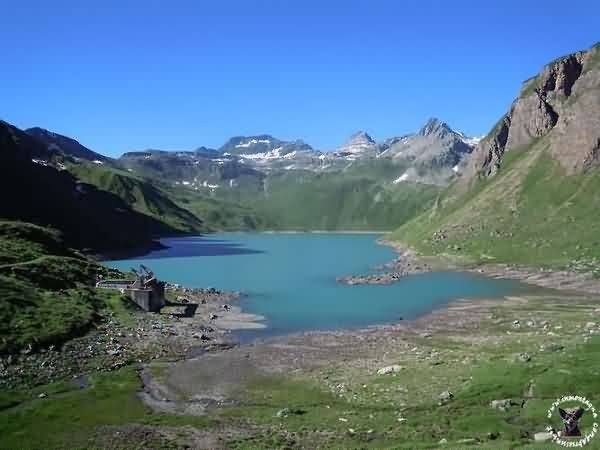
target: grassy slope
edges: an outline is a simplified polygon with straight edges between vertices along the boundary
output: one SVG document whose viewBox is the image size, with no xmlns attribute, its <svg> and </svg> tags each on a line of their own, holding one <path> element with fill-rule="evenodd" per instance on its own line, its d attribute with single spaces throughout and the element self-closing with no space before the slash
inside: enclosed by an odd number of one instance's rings
<svg viewBox="0 0 600 450">
<path fill-rule="evenodd" d="M 566 300 L 539 297 L 511 306 L 500 303 L 492 309 L 492 316 L 467 337 L 460 334 L 422 339 L 415 336 L 413 344 L 425 355 L 436 352 L 442 364 L 433 364 L 432 359 L 399 349 L 386 357 L 405 367 L 398 374 L 379 376 L 364 366 L 348 366 L 340 361 L 307 373 L 248 379 L 236 403 L 206 417 L 175 416 L 151 413 L 136 395 L 141 386 L 134 370 L 126 367 L 112 374 L 95 374 L 90 377 L 90 387 L 82 389 L 68 381 L 30 389 L 0 393 L 0 448 L 96 448 L 99 437 L 110 437 L 113 441 L 112 449 L 171 448 L 166 442 L 151 442 L 152 435 L 141 433 L 119 437 L 104 427 L 130 424 L 169 426 L 171 439 L 178 435 L 194 435 L 194 428 L 223 436 L 228 427 L 256 427 L 251 435 L 225 438 L 224 447 L 235 449 L 292 448 L 371 448 L 383 449 L 476 448 L 497 449 L 518 448 L 547 449 L 548 443 L 532 444 L 533 433 L 543 431 L 548 422 L 546 412 L 554 400 L 569 393 L 583 395 L 597 405 L 600 400 L 597 389 L 597 375 L 600 370 L 600 338 L 583 329 L 598 305 L 584 298 Z M 491 400 L 511 398 L 517 404 L 504 411 L 490 408 Z M 524 325 L 527 319 L 548 320 L 555 333 L 548 333 L 543 329 Z M 455 395 L 451 402 L 439 405 L 437 395 L 447 388 Z M 527 351 L 533 359 L 528 362 L 515 361 L 514 354 Z M 582 420 L 582 428 L 589 431 L 593 417 L 587 413 Z M 284 407 L 293 411 L 288 417 L 280 418 L 275 414 Z M 585 448 L 599 448 L 598 437 Z M 514 318 L 521 318 L 522 328 L 513 327 Z M 461 439 L 475 439 L 473 444 L 461 443 Z M 446 446 L 437 446 L 440 439 L 448 440 Z M 47 394 L 48 398 L 37 398 L 40 392 Z M 552 423 L 558 427 L 560 423 L 557 416 Z"/>
<path fill-rule="evenodd" d="M 253 230 L 265 228 L 265 218 L 251 207 L 238 203 L 234 199 L 218 198 L 212 197 L 209 191 L 203 193 L 182 187 L 170 187 L 165 189 L 176 203 L 182 207 L 187 209 L 197 216 L 202 218 L 206 226 L 212 230 L 224 230 L 228 231 L 237 230 Z"/>
<path fill-rule="evenodd" d="M 179 205 L 200 217 L 209 228 L 222 230 L 243 229 L 348 229 L 363 230 L 368 229 L 389 230 L 426 208 L 438 192 L 437 187 L 404 183 L 396 186 L 391 183 L 407 168 L 402 165 L 380 160 L 371 160 L 355 162 L 342 171 L 322 173 L 300 170 L 285 171 L 281 170 L 274 171 L 265 177 L 254 170 L 242 167 L 217 167 L 215 172 L 199 166 L 168 164 L 164 161 L 147 160 L 125 161 L 135 172 L 148 177 L 152 180 L 161 177 L 172 182 L 197 178 L 221 186 L 214 190 L 200 187 L 198 191 L 175 186 L 163 187 Z"/>
<path fill-rule="evenodd" d="M 77 252 L 66 247 L 63 243 L 58 232 L 26 223 L 0 221 L 0 337 L 0 354 L 12 353 L 30 346 L 34 350 L 50 344 L 59 343 L 86 330 L 97 318 L 98 311 L 105 306 L 107 300 L 106 295 L 89 287 L 95 282 L 96 274 L 115 274 L 91 261 Z"/>
<path fill-rule="evenodd" d="M 436 255 L 447 253 L 470 262 L 484 262 L 489 261 L 553 267 L 567 267 L 600 275 L 600 224 L 595 213 L 600 205 L 600 170 L 597 166 L 583 173 L 567 176 L 562 168 L 550 156 L 547 151 L 550 135 L 546 135 L 520 147 L 510 149 L 502 156 L 501 167 L 497 176 L 477 180 L 466 193 L 452 185 L 437 201 L 434 208 L 406 223 L 391 235 L 392 239 L 403 241 L 427 254 Z M 566 115 L 571 107 L 583 95 L 597 98 L 597 87 L 585 90 L 579 89 L 565 101 Z M 593 46 L 583 73 L 600 68 L 600 43 Z M 524 83 L 520 96 L 525 97 L 539 87 L 540 76 L 536 75 Z M 495 135 L 497 124 L 487 137 Z"/>
<path fill-rule="evenodd" d="M 158 182 L 136 176 L 118 169 L 88 163 L 71 165 L 69 169 L 80 179 L 101 189 L 112 193 L 120 197 L 134 210 L 159 220 L 180 231 L 232 230 L 250 230 L 263 228 L 263 218 L 249 207 L 243 206 L 229 199 L 217 199 L 189 189 L 181 187 L 166 186 Z"/>
<path fill-rule="evenodd" d="M 439 202 L 443 205 L 416 218 L 393 233 L 392 238 L 405 242 L 429 254 L 453 253 L 475 262 L 495 261 L 563 267 L 588 268 L 595 265 L 594 259 L 600 258 L 600 226 L 594 213 L 600 206 L 600 171 L 594 170 L 575 176 L 566 176 L 561 168 L 546 152 L 547 142 L 542 139 L 532 143 L 529 147 L 510 150 L 505 156 L 500 172 L 494 177 L 479 181 L 466 193 L 458 195 L 452 187 Z M 447 239 L 439 240 L 432 239 L 433 234 L 440 230 L 447 235 Z"/>
<path fill-rule="evenodd" d="M 276 173 L 268 178 L 265 196 L 254 203 L 256 209 L 267 218 L 267 222 L 274 228 L 288 229 L 357 230 L 389 230 L 392 226 L 404 222 L 429 206 L 439 191 L 438 187 L 411 183 L 392 184 L 391 180 L 396 178 L 401 169 L 367 162 L 366 165 L 357 164 L 354 168 L 340 172 L 326 173 L 316 173 L 305 171 L 290 171 Z"/>
<path fill-rule="evenodd" d="M 100 166 L 90 163 L 71 164 L 68 169 L 79 179 L 118 196 L 129 206 L 136 211 L 154 218 L 170 226 L 174 229 L 186 232 L 203 230 L 203 221 L 186 209 L 179 206 L 163 191 L 155 184 L 114 168 Z"/>
</svg>

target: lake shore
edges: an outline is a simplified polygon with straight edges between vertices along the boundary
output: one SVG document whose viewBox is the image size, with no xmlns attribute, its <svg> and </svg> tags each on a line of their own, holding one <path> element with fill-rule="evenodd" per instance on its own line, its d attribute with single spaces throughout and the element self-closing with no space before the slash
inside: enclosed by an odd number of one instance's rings
<svg viewBox="0 0 600 450">
<path fill-rule="evenodd" d="M 488 274 L 473 266 L 473 272 L 505 278 L 507 273 L 525 281 L 556 284 L 562 291 L 465 300 L 459 298 L 417 318 L 355 329 L 302 332 L 256 340 L 240 346 L 234 339 L 235 330 L 265 327 L 262 316 L 245 313 L 236 302 L 243 294 L 207 288 L 193 289 L 172 285 L 168 291 L 169 304 L 160 315 L 144 313 L 109 314 L 96 331 L 61 348 L 36 355 L 25 355 L 8 370 L 35 373 L 34 383 L 72 377 L 82 395 L 94 396 L 94 381 L 99 374 L 119 380 L 124 369 L 132 372 L 129 402 L 139 402 L 147 419 L 104 426 L 92 442 L 109 442 L 118 449 L 151 435 L 167 448 L 178 445 L 201 449 L 278 448 L 281 441 L 290 448 L 355 448 L 367 445 L 382 446 L 399 445 L 462 448 L 466 445 L 486 445 L 493 449 L 534 443 L 545 428 L 545 415 L 536 416 L 538 407 L 563 394 L 557 378 L 567 383 L 577 370 L 579 388 L 589 382 L 585 370 L 591 370 L 589 380 L 596 387 L 595 370 L 576 364 L 586 360 L 584 350 L 600 332 L 600 301 L 592 295 L 575 293 L 567 273 L 561 283 L 558 275 L 487 266 Z M 34 406 L 49 401 L 60 403 L 64 394 L 42 385 L 26 400 Z M 423 264 L 416 253 L 394 244 L 405 258 L 415 258 L 414 264 Z M 67 357 L 69 368 L 47 372 Z M 443 264 L 426 258 L 432 270 L 443 270 Z M 473 421 L 467 433 L 453 425 Z M 489 405 L 499 401 L 509 406 L 501 411 Z M 548 374 L 558 390 L 548 391 Z M 424 431 L 432 422 L 441 424 L 431 431 Z M 579 356 L 575 362 L 570 358 L 576 351 Z M 487 418 L 481 426 L 478 417 Z"/>
<path fill-rule="evenodd" d="M 196 357 L 170 363 L 148 364 L 141 372 L 143 387 L 142 400 L 157 413 L 217 417 L 225 411 L 241 411 L 248 417 L 260 417 L 267 413 L 267 423 L 291 424 L 295 408 L 307 403 L 296 396 L 293 386 L 309 385 L 323 392 L 319 400 L 312 400 L 300 410 L 312 417 L 314 427 L 325 419 L 340 425 L 334 435 L 333 448 L 345 437 L 360 439 L 359 431 L 375 430 L 386 439 L 406 439 L 406 431 L 397 430 L 398 417 L 408 421 L 401 430 L 412 429 L 410 410 L 424 402 L 437 418 L 443 413 L 445 403 L 466 395 L 474 383 L 470 368 L 492 366 L 498 358 L 505 369 L 517 373 L 527 363 L 533 368 L 569 354 L 567 349 L 584 344 L 600 332 L 598 323 L 589 321 L 600 319 L 600 301 L 576 295 L 557 297 L 549 294 L 533 296 L 508 296 L 502 299 L 458 300 L 414 320 L 353 330 L 320 331 L 292 334 L 257 341 L 253 344 L 210 350 Z M 534 369 L 531 378 L 506 380 L 504 391 L 514 382 L 516 397 L 510 402 L 521 405 L 537 403 L 536 373 Z M 373 402 L 393 402 L 389 416 L 379 419 L 397 424 L 383 429 L 375 414 L 351 414 L 351 410 Z M 485 429 L 471 432 L 469 444 L 477 444 L 506 436 Z M 521 432 L 521 439 L 534 441 L 534 435 L 544 431 L 542 414 L 531 428 Z M 440 432 L 435 439 L 453 440 L 456 448 L 461 448 L 462 441 L 449 430 Z M 243 423 L 234 427 L 261 442 L 260 430 L 249 430 Z M 311 432 L 292 434 L 293 441 L 306 443 L 311 437 Z M 489 403 L 504 394 L 487 391 L 483 394 Z M 286 395 L 278 398 L 279 383 L 286 383 Z M 466 412 L 453 412 L 464 418 L 475 413 L 470 405 Z M 256 412 L 253 394 L 262 399 L 260 412 Z M 494 408 L 487 406 L 476 414 L 494 414 Z M 277 434 L 287 429 L 285 425 L 267 432 Z M 565 304 L 578 305 L 572 312 L 564 311 Z M 485 387 L 494 381 L 477 379 Z M 225 436 L 215 429 L 214 439 Z M 522 406 L 509 412 L 517 415 Z M 333 409 L 333 417 L 329 419 L 328 409 Z"/>
<path fill-rule="evenodd" d="M 595 277 L 590 273 L 586 273 L 555 269 L 528 267 L 509 264 L 496 264 L 488 263 L 475 265 L 460 263 L 449 255 L 433 257 L 420 255 L 413 249 L 397 241 L 379 239 L 376 243 L 392 247 L 399 255 L 391 261 L 375 269 L 375 273 L 351 275 L 338 277 L 336 281 L 350 285 L 361 284 L 389 284 L 401 281 L 401 279 L 409 275 L 434 271 L 466 271 L 497 279 L 511 279 L 535 286 L 544 288 L 591 294 L 600 294 L 600 279 Z"/>
<path fill-rule="evenodd" d="M 116 311 L 106 310 L 93 329 L 85 335 L 70 340 L 61 346 L 54 346 L 37 353 L 23 353 L 0 358 L 0 386 L 34 385 L 49 382 L 55 379 L 85 377 L 91 372 L 110 372 L 130 364 L 143 363 L 164 358 L 176 360 L 194 356 L 207 347 L 219 348 L 237 345 L 231 333 L 238 330 L 266 328 L 263 316 L 243 312 L 241 307 L 234 304 L 244 295 L 238 292 L 222 291 L 211 288 L 177 288 L 166 289 L 168 304 L 158 313 L 148 313 L 129 306 L 117 295 L 116 301 L 119 305 Z"/>
</svg>

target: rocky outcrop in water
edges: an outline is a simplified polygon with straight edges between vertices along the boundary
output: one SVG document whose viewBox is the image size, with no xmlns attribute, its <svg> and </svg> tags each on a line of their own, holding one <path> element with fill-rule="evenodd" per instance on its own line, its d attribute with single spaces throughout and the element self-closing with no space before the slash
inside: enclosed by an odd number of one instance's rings
<svg viewBox="0 0 600 450">
<path fill-rule="evenodd" d="M 427 263 L 419 261 L 412 252 L 406 251 L 392 261 L 380 267 L 376 268 L 377 272 L 369 274 L 362 274 L 339 277 L 335 280 L 348 285 L 365 284 L 389 284 L 397 282 L 408 275 L 427 272 L 430 272 L 432 269 Z"/>
</svg>

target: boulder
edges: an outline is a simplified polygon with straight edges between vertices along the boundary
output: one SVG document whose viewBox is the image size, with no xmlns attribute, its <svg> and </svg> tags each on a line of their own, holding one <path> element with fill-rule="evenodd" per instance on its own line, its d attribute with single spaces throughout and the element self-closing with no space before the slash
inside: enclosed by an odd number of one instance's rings
<svg viewBox="0 0 600 450">
<path fill-rule="evenodd" d="M 278 417 L 287 417 L 291 412 L 289 408 L 284 408 L 280 410 L 276 413 L 277 418 Z"/>
<path fill-rule="evenodd" d="M 383 375 L 392 373 L 396 373 L 401 371 L 403 367 L 399 365 L 395 364 L 390 366 L 384 367 L 378 370 L 377 373 L 379 375 Z"/>
<path fill-rule="evenodd" d="M 440 404 L 443 404 L 449 402 L 454 396 L 450 391 L 446 390 L 447 391 L 442 392 L 438 397 L 440 401 Z"/>
<path fill-rule="evenodd" d="M 544 442 L 552 439 L 553 438 L 553 434 L 549 432 L 538 432 L 534 434 L 534 441 L 539 442 Z"/>
<path fill-rule="evenodd" d="M 500 399 L 498 400 L 493 400 L 490 404 L 491 407 L 495 409 L 505 410 L 509 408 L 511 406 L 517 404 L 510 399 Z"/>
<path fill-rule="evenodd" d="M 524 352 L 523 352 L 516 355 L 515 354 L 515 359 L 516 361 L 527 362 L 531 361 L 531 357 L 528 353 Z"/>
</svg>

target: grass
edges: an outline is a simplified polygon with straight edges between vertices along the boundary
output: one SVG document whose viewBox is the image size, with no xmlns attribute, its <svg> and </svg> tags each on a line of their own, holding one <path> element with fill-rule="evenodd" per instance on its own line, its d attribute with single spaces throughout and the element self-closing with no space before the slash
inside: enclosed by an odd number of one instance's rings
<svg viewBox="0 0 600 450">
<path fill-rule="evenodd" d="M 566 176 L 559 165 L 546 154 L 544 140 L 534 141 L 529 148 L 513 149 L 505 154 L 503 165 L 497 175 L 480 182 L 469 191 L 438 210 L 435 216 L 424 214 L 397 230 L 392 237 L 415 246 L 427 254 L 454 253 L 471 261 L 489 261 L 558 267 L 566 267 L 579 260 L 592 261 L 600 255 L 599 225 L 590 211 L 600 207 L 600 173 L 597 169 L 575 176 Z M 436 230 L 445 230 L 448 238 L 436 242 L 430 238 Z"/>
<path fill-rule="evenodd" d="M 58 232 L 25 223 L 0 221 L 0 254 L 3 263 L 0 267 L 0 354 L 13 353 L 29 347 L 34 351 L 52 344 L 59 344 L 86 331 L 99 317 L 100 312 L 107 308 L 116 308 L 115 296 L 92 288 L 99 273 L 105 276 L 121 276 L 117 271 L 107 269 L 64 245 Z"/>
<path fill-rule="evenodd" d="M 100 427 L 120 426 L 133 424 L 171 426 L 192 426 L 199 428 L 211 425 L 214 420 L 204 417 L 199 417 L 155 414 L 142 403 L 137 394 L 141 387 L 140 381 L 134 368 L 129 366 L 110 373 L 98 373 L 89 377 L 89 387 L 81 388 L 73 382 L 60 382 L 25 390 L 16 390 L 0 393 L 0 449 L 39 449 L 96 448 L 95 441 Z M 144 447 L 134 442 L 129 442 L 126 447 L 116 447 L 131 449 Z M 39 393 L 45 393 L 45 398 L 38 398 Z"/>
<path fill-rule="evenodd" d="M 431 204 L 440 190 L 435 186 L 410 183 L 392 184 L 391 180 L 397 177 L 400 169 L 392 167 L 374 166 L 365 167 L 361 166 L 346 171 L 333 173 L 313 173 L 306 171 L 290 171 L 273 175 L 268 180 L 268 194 L 253 203 L 256 210 L 276 229 L 339 230 L 388 230 L 394 225 L 401 224 Z M 294 205 L 302 205 L 301 209 Z"/>
<path fill-rule="evenodd" d="M 157 183 L 153 183 L 121 170 L 110 167 L 99 166 L 91 163 L 78 163 L 69 165 L 69 170 L 81 180 L 118 196 L 133 210 L 156 219 L 177 230 L 187 232 L 204 230 L 205 228 L 201 220 L 188 210 L 179 206 L 165 191 L 161 190 Z"/>
<path fill-rule="evenodd" d="M 130 424 L 193 425 L 199 428 L 210 422 L 204 418 L 155 415 L 137 398 L 137 393 L 140 388 L 140 382 L 133 367 L 126 367 L 110 374 L 97 374 L 90 377 L 90 387 L 82 389 L 75 384 L 61 383 L 40 387 L 30 391 L 13 392 L 9 395 L 5 393 L 2 400 L 4 405 L 19 402 L 17 406 L 7 407 L 0 411 L 0 449 L 52 449 L 75 448 L 95 448 L 94 439 L 99 427 Z M 36 398 L 39 392 L 45 392 L 46 398 Z M 130 448 L 141 448 L 133 443 Z"/>
<path fill-rule="evenodd" d="M 541 76 L 537 75 L 525 81 L 525 83 L 522 89 L 521 88 L 520 96 L 524 98 L 534 93 L 539 84 L 540 80 L 540 77 Z"/>
<path fill-rule="evenodd" d="M 18 221 L 4 221 L 0 220 L 0 266 L 7 264 L 12 264 L 25 261 L 29 261 L 44 255 L 50 254 L 74 256 L 75 252 L 69 249 L 63 244 L 60 233 L 56 230 Z"/>
<path fill-rule="evenodd" d="M 9 277 L 0 276 L 0 350 L 0 354 L 13 353 L 30 346 L 34 351 L 52 344 L 59 344 L 86 331 L 98 318 L 99 313 L 105 306 L 102 295 L 94 289 L 86 288 L 66 289 L 58 291 L 50 291 L 42 290 L 29 283 Z"/>
<path fill-rule="evenodd" d="M 179 187 L 164 188 L 170 193 L 172 197 L 180 206 L 189 210 L 199 217 L 203 219 L 205 225 L 212 230 L 223 230 L 230 231 L 263 229 L 268 227 L 264 217 L 251 207 L 226 198 L 217 198 L 211 197 L 209 193 L 201 193 L 187 188 Z"/>
<path fill-rule="evenodd" d="M 600 336 L 588 333 L 583 326 L 595 317 L 598 304 L 587 298 L 530 297 L 526 303 L 512 304 L 496 303 L 486 319 L 463 340 L 461 333 L 437 334 L 431 339 L 415 338 L 414 344 L 425 354 L 435 350 L 443 364 L 437 365 L 399 347 L 385 358 L 396 359 L 405 368 L 396 374 L 379 376 L 361 366 L 335 361 L 324 367 L 292 374 L 255 376 L 239 387 L 235 404 L 216 410 L 207 416 L 198 417 L 152 413 L 139 399 L 140 382 L 134 367 L 126 367 L 112 373 L 99 373 L 89 376 L 90 386 L 82 389 L 68 380 L 28 389 L 17 389 L 0 392 L 0 448 L 13 449 L 97 448 L 106 436 L 116 439 L 109 448 L 127 449 L 176 447 L 176 435 L 189 436 L 199 429 L 221 436 L 224 429 L 248 430 L 228 437 L 223 444 L 232 449 L 305 448 L 425 449 L 436 448 L 441 439 L 447 439 L 447 448 L 474 448 L 496 449 L 519 448 L 546 449 L 549 445 L 532 443 L 532 433 L 543 431 L 548 422 L 546 412 L 555 399 L 568 394 L 584 395 L 595 404 L 600 403 L 597 382 L 600 371 Z M 171 429 L 169 440 L 149 441 L 147 436 L 117 436 L 113 433 L 136 425 L 149 425 Z M 525 324 L 529 319 L 550 321 L 554 336 L 539 328 L 528 328 Z M 505 411 L 490 408 L 491 400 L 511 398 L 516 404 Z M 455 395 L 451 401 L 440 405 L 437 394 L 447 389 Z M 540 344 L 563 344 L 564 350 L 541 351 Z M 531 362 L 514 360 L 514 354 L 525 351 L 532 356 Z M 583 430 L 591 428 L 592 415 L 583 415 Z M 151 372 L 160 377 L 165 373 L 158 364 Z M 518 317 L 524 327 L 515 329 L 512 322 Z M 286 407 L 288 415 L 280 418 L 276 413 Z M 587 448 L 600 448 L 600 442 L 593 441 Z M 551 423 L 558 428 L 560 423 L 557 416 Z"/>
<path fill-rule="evenodd" d="M 548 422 L 546 412 L 554 400 L 570 393 L 585 396 L 594 403 L 600 402 L 596 381 L 600 371 L 600 338 L 596 336 L 586 342 L 581 339 L 580 326 L 588 320 L 591 305 L 569 308 L 564 300 L 555 302 L 540 299 L 526 304 L 524 313 L 519 306 L 511 312 L 500 306 L 493 313 L 500 326 L 488 320 L 477 334 L 483 336 L 495 336 L 500 341 L 492 345 L 483 343 L 467 346 L 442 338 L 429 344 L 444 355 L 444 365 L 433 365 L 417 361 L 408 362 L 405 369 L 393 376 L 377 376 L 355 369 L 333 366 L 314 378 L 322 380 L 325 374 L 332 384 L 346 383 L 346 393 L 337 395 L 320 383 L 299 378 L 265 378 L 252 380 L 244 388 L 241 403 L 227 410 L 226 416 L 249 419 L 270 431 L 231 443 L 233 448 L 239 449 L 296 447 L 321 448 L 437 448 L 441 439 L 448 440 L 448 448 L 467 448 L 467 444 L 460 441 L 475 439 L 475 448 L 548 448 L 548 444 L 532 444 L 533 433 L 544 430 Z M 546 333 L 537 334 L 527 330 L 515 331 L 511 324 L 516 315 L 522 319 L 530 314 L 549 318 L 556 325 L 570 327 L 561 340 L 567 349 L 559 352 L 539 352 L 539 344 L 547 341 Z M 505 411 L 490 408 L 491 400 L 511 398 L 517 404 Z M 447 404 L 439 404 L 437 394 L 448 388 L 455 396 Z M 534 358 L 528 363 L 513 360 L 513 353 L 528 351 Z M 589 414 L 582 419 L 582 429 L 590 429 L 594 418 Z M 277 417 L 277 411 L 287 407 L 293 412 L 286 417 Z M 550 422 L 560 429 L 558 416 Z M 589 448 L 600 448 L 600 442 L 592 442 Z M 532 397 L 528 391 L 532 384 Z"/>
</svg>

